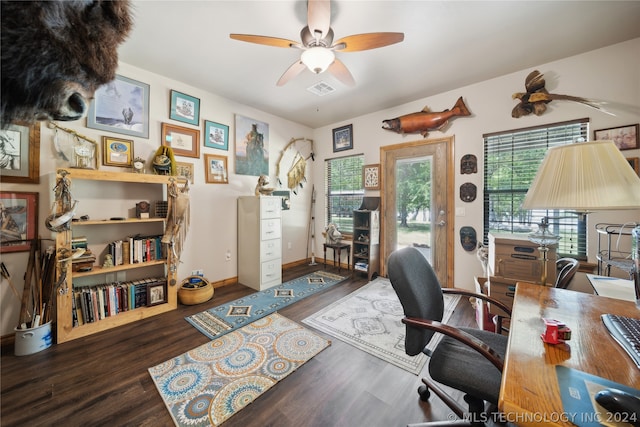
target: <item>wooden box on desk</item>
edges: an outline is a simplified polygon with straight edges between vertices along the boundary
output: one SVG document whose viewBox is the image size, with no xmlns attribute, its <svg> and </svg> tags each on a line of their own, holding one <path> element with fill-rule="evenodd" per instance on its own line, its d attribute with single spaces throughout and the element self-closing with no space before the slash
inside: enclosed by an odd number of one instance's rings
<svg viewBox="0 0 640 427">
<path fill-rule="evenodd" d="M 540 252 L 537 244 L 528 240 L 527 234 L 493 233 L 488 233 L 489 245 L 489 257 L 488 266 L 490 275 L 507 278 L 511 278 L 536 283 L 540 281 L 542 271 L 542 265 Z M 549 248 L 547 255 L 547 283 L 554 283 L 556 278 L 556 263 L 557 255 L 555 246 Z"/>
<path fill-rule="evenodd" d="M 490 276 L 487 282 L 487 294 L 491 297 L 503 303 L 509 307 L 512 307 L 516 288 L 516 283 L 523 280 L 506 278 L 495 276 Z M 503 310 L 489 303 L 488 306 L 489 313 L 493 314 L 493 315 L 508 316 Z"/>
</svg>

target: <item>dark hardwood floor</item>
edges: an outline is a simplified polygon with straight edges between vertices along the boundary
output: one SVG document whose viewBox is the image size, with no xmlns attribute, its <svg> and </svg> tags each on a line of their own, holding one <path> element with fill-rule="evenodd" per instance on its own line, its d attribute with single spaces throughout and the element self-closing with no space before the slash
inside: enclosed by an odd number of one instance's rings
<svg viewBox="0 0 640 427">
<path fill-rule="evenodd" d="M 194 306 L 179 306 L 178 310 L 56 346 L 35 354 L 16 358 L 10 345 L 2 349 L 1 366 L 0 425 L 5 426 L 172 426 L 173 422 L 148 372 L 148 368 L 207 342 L 207 338 L 184 320 L 186 316 L 252 293 L 252 289 L 239 285 L 231 285 L 216 289 L 214 298 L 206 303 Z M 327 335 L 333 344 L 227 421 L 224 426 L 275 426 L 282 427 L 323 426 L 401 426 L 422 421 L 451 419 L 449 409 L 434 396 L 431 403 L 421 402 L 416 392 L 421 376 L 416 376 Z M 279 313 L 297 322 L 367 283 L 364 275 L 357 274 L 342 283 L 283 309 Z M 467 299 L 463 298 L 454 313 L 452 323 L 465 326 L 475 324 L 474 312 Z M 286 270 L 282 278 L 286 281 L 320 268 L 321 264 L 313 267 L 302 265 Z"/>
</svg>

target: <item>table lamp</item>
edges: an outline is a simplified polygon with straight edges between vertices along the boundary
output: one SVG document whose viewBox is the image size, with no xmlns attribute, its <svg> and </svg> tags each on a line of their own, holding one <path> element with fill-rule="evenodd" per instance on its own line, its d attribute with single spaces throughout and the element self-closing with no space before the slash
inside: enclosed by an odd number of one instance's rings
<svg viewBox="0 0 640 427">
<path fill-rule="evenodd" d="M 640 209 L 640 179 L 613 141 L 594 141 L 590 142 L 579 142 L 549 149 L 523 201 L 522 208 L 526 210 L 542 209 L 547 210 L 571 210 L 581 213 L 600 210 Z M 548 246 L 558 242 L 559 238 L 548 231 L 548 217 L 544 217 L 537 233 L 530 234 L 529 240 L 540 245 L 541 259 L 543 263 L 541 283 L 546 284 L 546 274 Z M 636 288 L 636 297 L 640 297 L 640 289 Z"/>
</svg>

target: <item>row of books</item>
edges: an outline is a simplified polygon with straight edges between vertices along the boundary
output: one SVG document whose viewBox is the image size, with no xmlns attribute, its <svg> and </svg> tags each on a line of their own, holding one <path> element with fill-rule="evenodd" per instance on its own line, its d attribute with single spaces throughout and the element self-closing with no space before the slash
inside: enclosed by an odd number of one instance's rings
<svg viewBox="0 0 640 427">
<path fill-rule="evenodd" d="M 108 252 L 112 257 L 114 265 L 118 265 L 134 263 L 139 263 L 163 259 L 167 258 L 161 240 L 163 235 L 149 236 L 144 236 L 136 235 L 123 240 L 119 240 L 109 243 L 108 248 Z"/>
<path fill-rule="evenodd" d="M 166 278 L 148 278 L 132 281 L 118 282 L 74 289 L 72 303 L 72 318 L 74 327 L 98 321 L 107 317 L 114 316 L 120 313 L 155 304 L 156 302 L 149 301 L 148 295 L 150 287 L 161 285 L 166 285 Z"/>
</svg>

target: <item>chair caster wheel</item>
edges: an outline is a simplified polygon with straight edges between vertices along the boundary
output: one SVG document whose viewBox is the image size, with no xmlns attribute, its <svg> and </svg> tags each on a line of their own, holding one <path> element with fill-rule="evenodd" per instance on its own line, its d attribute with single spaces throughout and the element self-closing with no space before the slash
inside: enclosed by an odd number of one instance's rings
<svg viewBox="0 0 640 427">
<path fill-rule="evenodd" d="M 427 386 L 425 385 L 421 385 L 418 389 L 418 393 L 420 397 L 421 400 L 426 402 L 427 401 L 429 400 L 431 394 Z"/>
</svg>

